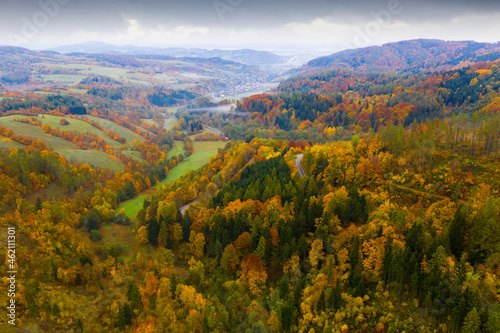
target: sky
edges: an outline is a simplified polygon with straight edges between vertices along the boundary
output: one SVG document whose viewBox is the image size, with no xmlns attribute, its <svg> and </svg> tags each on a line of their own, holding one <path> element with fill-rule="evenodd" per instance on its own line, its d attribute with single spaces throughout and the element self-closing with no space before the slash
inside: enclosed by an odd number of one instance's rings
<svg viewBox="0 0 500 333">
<path fill-rule="evenodd" d="M 436 1 L 422 0 L 198 0 L 1 0 L 0 23 L 0 44 L 13 45 L 36 49 L 41 49 L 96 40 L 113 44 L 164 47 L 174 46 L 230 49 L 249 48 L 286 52 L 290 50 L 326 52 L 418 38 L 428 38 L 450 40 L 472 40 L 486 42 L 500 42 L 500 1 L 494 0 L 440 0 Z"/>
</svg>

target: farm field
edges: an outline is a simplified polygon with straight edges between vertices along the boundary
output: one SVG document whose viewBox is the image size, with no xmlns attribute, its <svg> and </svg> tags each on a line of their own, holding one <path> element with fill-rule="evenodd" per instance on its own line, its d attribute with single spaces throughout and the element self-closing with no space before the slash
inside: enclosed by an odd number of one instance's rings
<svg viewBox="0 0 500 333">
<path fill-rule="evenodd" d="M 145 140 L 145 139 L 133 132 L 128 129 L 113 122 L 109 120 L 89 115 L 86 115 L 89 119 L 99 123 L 104 128 L 108 130 L 110 130 L 116 133 L 120 136 L 126 138 L 129 145 L 132 141 L 134 139 L 140 142 L 146 141 Z"/>
<path fill-rule="evenodd" d="M 7 128 L 11 128 L 16 134 L 33 138 L 40 139 L 48 144 L 52 151 L 56 152 L 65 157 L 68 161 L 80 163 L 86 163 L 98 167 L 105 168 L 109 168 L 115 171 L 123 170 L 124 167 L 120 160 L 101 151 L 87 150 L 81 150 L 75 147 L 72 143 L 61 138 L 46 134 L 41 128 L 31 125 L 17 122 L 12 119 L 18 116 L 9 116 L 5 117 L 0 117 L 0 124 Z M 1 142 L 0 144 L 11 144 Z"/>
<path fill-rule="evenodd" d="M 7 116 L 5 117 L 0 117 L 0 125 L 2 125 L 13 130 L 16 134 L 30 137 L 40 139 L 47 143 L 53 151 L 58 152 L 62 150 L 67 150 L 76 149 L 72 143 L 60 138 L 46 134 L 41 128 L 35 126 L 14 121 L 13 118 L 21 118 L 18 116 Z"/>
<path fill-rule="evenodd" d="M 176 167 L 169 171 L 167 178 L 158 184 L 158 186 L 166 184 L 179 178 L 183 175 L 190 170 L 195 170 L 201 167 L 210 161 L 210 158 L 218 153 L 219 148 L 224 148 L 226 142 L 215 142 L 209 141 L 207 142 L 193 142 L 194 152 L 193 154 L 182 161 Z"/>
<path fill-rule="evenodd" d="M 75 89 L 71 88 L 73 89 L 68 89 L 68 91 L 72 92 L 70 93 L 82 94 L 86 94 L 88 91 L 88 89 L 79 89 L 73 88 Z"/>
<path fill-rule="evenodd" d="M 13 141 L 6 137 L 0 136 L 0 149 L 4 148 L 5 149 L 9 149 L 13 147 L 17 148 L 18 149 L 22 149 L 26 148 L 26 146 L 14 141 Z"/>
<path fill-rule="evenodd" d="M 130 73 L 127 69 L 121 68 L 105 67 L 96 65 L 82 64 L 55 64 L 47 62 L 41 64 L 48 68 L 58 68 L 74 70 L 78 71 L 79 75 L 69 74 L 40 75 L 46 81 L 50 80 L 56 82 L 58 81 L 64 83 L 76 84 L 86 76 L 89 75 L 100 75 L 107 76 L 116 80 L 122 80 L 130 82 L 135 82 L 143 84 L 149 84 L 149 78 L 151 77 L 145 74 L 134 72 Z M 70 56 L 65 58 L 71 58 Z"/>
<path fill-rule="evenodd" d="M 225 142 L 209 142 L 193 142 L 193 145 L 195 153 L 181 162 L 175 167 L 169 171 L 168 175 L 165 179 L 155 186 L 145 191 L 137 197 L 124 202 L 119 205 L 118 209 L 124 209 L 125 213 L 130 217 L 136 217 L 138 213 L 143 206 L 143 200 L 155 192 L 157 188 L 176 180 L 181 177 L 190 170 L 195 170 L 209 162 L 211 157 L 217 154 L 219 148 L 224 148 Z M 182 148 L 183 143 L 179 141 L 175 141 Z M 170 151 L 169 154 L 175 149 L 179 152 L 178 147 Z M 174 155 L 178 153 L 172 153 Z"/>
<path fill-rule="evenodd" d="M 174 146 L 167 154 L 167 158 L 169 159 L 173 157 L 175 155 L 184 154 L 184 144 L 182 141 L 174 140 Z"/>
<path fill-rule="evenodd" d="M 49 115 L 45 115 L 43 120 L 39 115 L 38 119 L 42 121 L 42 123 L 49 125 L 54 128 L 62 130 L 66 130 L 80 132 L 88 132 L 93 133 L 103 138 L 107 144 L 114 147 L 118 147 L 122 146 L 122 144 L 109 138 L 104 131 L 101 130 L 82 120 L 66 117 L 57 116 Z M 67 125 L 60 125 L 61 118 L 65 118 L 71 124 Z"/>
<path fill-rule="evenodd" d="M 40 75 L 44 82 L 59 84 L 64 84 L 73 85 L 77 83 L 85 77 L 81 75 L 63 74 L 53 74 L 51 75 Z"/>
<path fill-rule="evenodd" d="M 116 172 L 124 170 L 124 165 L 117 157 L 111 156 L 103 152 L 94 150 L 81 150 L 74 149 L 70 150 L 65 150 L 55 151 L 65 157 L 68 161 L 80 163 L 87 163 L 87 164 L 102 168 L 108 168 Z"/>
</svg>

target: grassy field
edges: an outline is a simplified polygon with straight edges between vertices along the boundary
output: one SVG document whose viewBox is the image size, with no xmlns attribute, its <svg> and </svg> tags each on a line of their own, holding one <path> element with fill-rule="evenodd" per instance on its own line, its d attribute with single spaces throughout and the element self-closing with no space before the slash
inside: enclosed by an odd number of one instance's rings
<svg viewBox="0 0 500 333">
<path fill-rule="evenodd" d="M 171 157 L 175 155 L 184 154 L 185 153 L 184 148 L 184 143 L 181 141 L 174 140 L 174 147 L 167 153 L 167 157 L 168 159 L 173 158 Z"/>
<path fill-rule="evenodd" d="M 123 150 L 122 153 L 130 157 L 131 157 L 140 162 L 144 161 L 144 159 L 142 157 L 140 152 L 139 151 L 129 150 Z"/>
<path fill-rule="evenodd" d="M 33 93 L 43 95 L 54 95 L 57 93 L 46 91 L 33 91 Z"/>
<path fill-rule="evenodd" d="M 88 132 L 93 133 L 104 139 L 107 144 L 114 147 L 118 147 L 122 146 L 122 144 L 109 138 L 104 131 L 97 128 L 82 120 L 75 119 L 71 118 L 66 118 L 70 124 L 64 126 L 59 124 L 62 117 L 49 115 L 45 115 L 43 120 L 40 115 L 38 118 L 43 123 L 49 125 L 54 128 L 62 130 L 74 131 L 79 132 Z"/>
<path fill-rule="evenodd" d="M 169 171 L 168 177 L 156 186 L 164 185 L 179 178 L 183 175 L 190 170 L 195 170 L 201 167 L 210 161 L 210 158 L 218 153 L 218 148 L 224 148 L 226 142 L 213 142 L 209 141 L 207 142 L 193 142 L 193 145 L 195 153 L 188 157 L 176 166 L 176 167 Z"/>
<path fill-rule="evenodd" d="M 155 186 L 144 191 L 138 196 L 134 198 L 121 203 L 118 207 L 117 210 L 123 209 L 126 215 L 132 218 L 137 216 L 138 212 L 142 209 L 144 200 L 148 197 L 155 193 L 157 189 Z"/>
<path fill-rule="evenodd" d="M 126 201 L 120 204 L 118 208 L 120 209 L 124 209 L 126 214 L 130 217 L 136 217 L 138 213 L 143 206 L 143 201 L 157 190 L 157 188 L 176 180 L 189 171 L 197 169 L 209 162 L 211 157 L 217 154 L 219 148 L 224 148 L 226 142 L 194 142 L 193 144 L 195 151 L 195 153 L 180 163 L 175 167 L 169 171 L 167 178 L 154 187 L 149 189 L 142 193 L 137 197 Z M 178 143 L 182 145 L 182 142 L 178 141 Z"/>
<path fill-rule="evenodd" d="M 76 149 L 72 143 L 60 138 L 46 134 L 41 128 L 35 126 L 14 121 L 13 118 L 19 118 L 19 116 L 8 116 L 4 117 L 0 117 L 0 125 L 10 128 L 19 135 L 40 139 L 47 143 L 53 151 L 59 152 L 61 150 L 67 150 Z"/>
<path fill-rule="evenodd" d="M 69 89 L 67 90 L 73 93 L 82 94 L 86 94 L 88 91 L 88 89 Z"/>
<path fill-rule="evenodd" d="M 45 83 L 46 82 L 47 82 L 59 84 L 64 84 L 73 85 L 75 84 L 84 78 L 84 76 L 80 75 L 64 74 L 60 74 L 58 75 L 40 75 Z"/>
<path fill-rule="evenodd" d="M 65 157 L 69 161 L 77 163 L 86 163 L 98 167 L 111 169 L 116 172 L 124 170 L 124 165 L 117 157 L 111 156 L 103 152 L 94 150 L 80 150 L 72 149 L 74 150 L 56 151 Z"/>
<path fill-rule="evenodd" d="M 13 147 L 17 148 L 18 149 L 22 149 L 26 148 L 26 146 L 11 140 L 8 138 L 1 136 L 0 137 L 0 149 L 9 149 Z"/>
<path fill-rule="evenodd" d="M 100 75 L 107 76 L 114 79 L 148 84 L 150 76 L 142 73 L 130 73 L 128 69 L 124 68 L 103 67 L 103 66 L 83 64 L 64 64 L 58 63 L 56 64 L 45 62 L 41 64 L 48 68 L 76 69 L 80 75 L 65 74 L 55 75 L 41 75 L 44 81 L 51 80 L 55 82 L 70 83 L 71 80 L 75 80 L 74 85 L 81 80 L 87 75 Z M 70 57 L 63 57 L 64 59 L 75 60 Z"/>
<path fill-rule="evenodd" d="M 171 128 L 178 124 L 178 122 L 177 118 L 173 118 L 175 119 L 170 120 L 167 125 L 167 130 L 171 130 Z"/>
<path fill-rule="evenodd" d="M 61 138 L 46 134 L 41 128 L 31 125 L 17 122 L 12 119 L 17 116 L 8 116 L 6 117 L 0 117 L 0 124 L 15 131 L 16 134 L 33 138 L 40 139 L 48 144 L 51 150 L 60 154 L 65 157 L 68 161 L 82 163 L 86 163 L 93 166 L 104 168 L 109 168 L 115 171 L 121 171 L 124 167 L 120 160 L 103 152 L 91 150 L 81 150 L 75 147 L 72 143 Z"/>
<path fill-rule="evenodd" d="M 88 115 L 87 117 L 91 120 L 95 121 L 102 125 L 104 129 L 110 130 L 116 133 L 120 136 L 126 138 L 128 143 L 130 144 L 131 143 L 133 139 L 135 139 L 140 142 L 142 142 L 146 140 L 128 129 L 117 124 L 109 120 L 103 119 L 93 116 Z"/>
</svg>

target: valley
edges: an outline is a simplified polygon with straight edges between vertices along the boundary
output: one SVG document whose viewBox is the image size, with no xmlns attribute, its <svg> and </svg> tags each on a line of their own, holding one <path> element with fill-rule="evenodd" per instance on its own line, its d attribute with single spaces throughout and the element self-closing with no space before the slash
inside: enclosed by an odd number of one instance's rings
<svg viewBox="0 0 500 333">
<path fill-rule="evenodd" d="M 500 63 L 498 44 L 418 39 L 338 52 L 292 68 L 290 58 L 265 51 L 134 47 L 91 42 L 39 51 L 0 45 L 0 228 L 16 227 L 16 262 L 4 261 L 0 269 L 15 268 L 20 282 L 16 300 L 18 324 L 27 332 L 498 332 L 500 328 L 500 178 Z M 0 331 L 13 331 L 5 317 L 0 320 Z M 0 294 L 0 301 L 8 303 L 7 293 Z"/>
</svg>

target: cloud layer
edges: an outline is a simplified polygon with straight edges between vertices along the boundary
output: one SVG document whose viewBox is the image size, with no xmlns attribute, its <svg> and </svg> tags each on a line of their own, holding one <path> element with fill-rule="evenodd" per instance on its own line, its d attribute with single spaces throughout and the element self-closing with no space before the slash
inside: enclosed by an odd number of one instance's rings
<svg viewBox="0 0 500 333">
<path fill-rule="evenodd" d="M 328 48 L 360 46 L 413 38 L 469 39 L 483 41 L 500 41 L 500 1 L 486 0 L 472 2 L 463 0 L 443 0 L 439 1 L 421 0 L 369 0 L 359 1 L 337 0 L 192 0 L 141 0 L 41 0 L 37 1 L 3 0 L 0 15 L 0 44 L 17 44 L 28 47 L 43 47 L 97 40 L 119 44 L 134 44 L 156 46 L 170 46 L 177 45 L 226 47 L 257 46 L 271 48 L 286 45 L 306 46 L 311 45 Z"/>
</svg>

